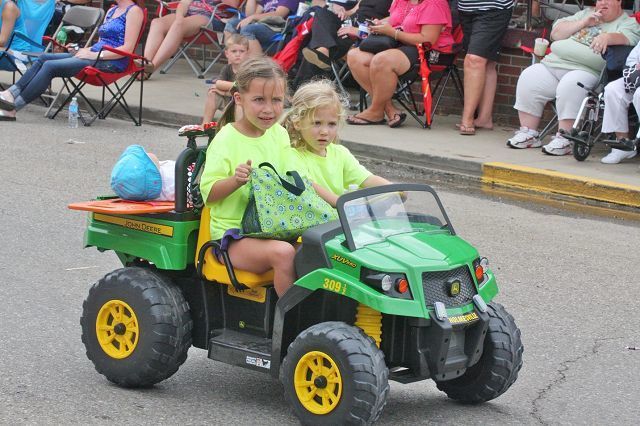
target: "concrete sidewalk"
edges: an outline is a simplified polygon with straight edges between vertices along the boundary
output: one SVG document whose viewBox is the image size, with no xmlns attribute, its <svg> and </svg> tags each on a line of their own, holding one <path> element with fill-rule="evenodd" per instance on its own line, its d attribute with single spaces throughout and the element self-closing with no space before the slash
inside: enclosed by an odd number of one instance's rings
<svg viewBox="0 0 640 426">
<path fill-rule="evenodd" d="M 493 130 L 479 130 L 475 136 L 460 136 L 454 127 L 460 118 L 455 116 L 436 116 L 431 129 L 423 130 L 410 116 L 401 128 L 393 129 L 383 125 L 363 126 L 345 125 L 340 134 L 345 144 L 357 154 L 382 160 L 464 174 L 480 179 L 483 183 L 501 186 L 510 186 L 532 191 L 598 201 L 636 208 L 640 208 L 640 156 L 617 165 L 605 165 L 599 161 L 609 150 L 604 146 L 595 146 L 586 162 L 578 162 L 572 156 L 556 157 L 545 155 L 538 149 L 517 150 L 506 147 L 506 140 L 512 135 L 513 129 L 498 127 Z M 168 125 L 179 125 L 200 122 L 207 90 L 204 80 L 196 78 L 184 61 L 178 61 L 168 74 L 154 74 L 150 80 L 144 82 L 143 119 Z M 136 105 L 140 85 L 135 83 L 126 97 L 130 105 Z M 101 91 L 90 86 L 85 92 L 90 97 L 99 99 Z M 7 74 L 0 75 L 0 81 L 7 80 Z M 93 126 L 101 125 L 98 120 Z"/>
</svg>

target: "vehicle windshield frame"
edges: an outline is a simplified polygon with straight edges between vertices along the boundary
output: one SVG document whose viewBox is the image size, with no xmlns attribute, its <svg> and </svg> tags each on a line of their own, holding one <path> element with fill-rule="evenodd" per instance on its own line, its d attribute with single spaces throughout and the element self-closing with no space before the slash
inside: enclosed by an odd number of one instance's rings
<svg viewBox="0 0 640 426">
<path fill-rule="evenodd" d="M 350 251 L 354 251 L 358 249 L 353 237 L 351 226 L 345 212 L 345 203 L 354 200 L 386 193 L 407 191 L 408 192 L 429 192 L 434 198 L 442 216 L 446 222 L 444 226 L 448 229 L 451 235 L 456 235 L 455 231 L 444 208 L 440 199 L 433 188 L 430 185 L 422 184 L 398 183 L 373 187 L 346 193 L 340 196 L 336 203 L 336 207 L 341 225 L 344 232 L 346 246 Z"/>
</svg>

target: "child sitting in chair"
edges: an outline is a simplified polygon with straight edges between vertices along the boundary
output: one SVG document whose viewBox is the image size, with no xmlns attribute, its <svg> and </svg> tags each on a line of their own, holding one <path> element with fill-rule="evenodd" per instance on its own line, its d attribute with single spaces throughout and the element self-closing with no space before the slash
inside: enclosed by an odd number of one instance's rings
<svg viewBox="0 0 640 426">
<path fill-rule="evenodd" d="M 209 88 L 203 116 L 203 124 L 213 121 L 214 116 L 217 110 L 222 111 L 226 105 L 230 102 L 231 98 L 230 92 L 233 86 L 235 79 L 235 75 L 241 63 L 248 59 L 249 40 L 240 34 L 232 34 L 226 41 L 224 53 L 229 63 L 222 68 L 218 79 L 214 80 L 210 88 Z M 236 110 L 236 114 L 241 113 Z"/>
<path fill-rule="evenodd" d="M 175 201 L 175 161 L 168 160 L 160 162 L 154 154 L 146 152 L 141 145 L 130 145 L 122 154 L 113 168 L 111 176 L 111 186 L 116 195 L 125 200 L 142 201 L 148 200 L 163 201 Z"/>
</svg>

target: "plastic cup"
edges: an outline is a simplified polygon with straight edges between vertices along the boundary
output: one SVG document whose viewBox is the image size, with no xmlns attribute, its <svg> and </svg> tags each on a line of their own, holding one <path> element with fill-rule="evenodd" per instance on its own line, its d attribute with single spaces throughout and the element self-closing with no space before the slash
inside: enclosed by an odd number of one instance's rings
<svg viewBox="0 0 640 426">
<path fill-rule="evenodd" d="M 534 54 L 539 57 L 541 57 L 545 56 L 549 45 L 549 41 L 547 39 L 543 38 L 537 38 L 535 39 L 534 50 Z"/>
</svg>

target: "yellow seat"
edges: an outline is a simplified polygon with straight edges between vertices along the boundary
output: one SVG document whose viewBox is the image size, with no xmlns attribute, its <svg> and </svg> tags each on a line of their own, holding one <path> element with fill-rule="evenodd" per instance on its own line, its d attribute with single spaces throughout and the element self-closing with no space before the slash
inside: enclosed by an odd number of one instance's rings
<svg viewBox="0 0 640 426">
<path fill-rule="evenodd" d="M 208 249 L 204 257 L 204 264 L 202 268 L 202 274 L 207 280 L 230 285 L 231 283 L 225 265 L 219 262 L 217 258 L 214 256 L 213 249 Z M 237 280 L 248 287 L 251 288 L 262 286 L 273 283 L 273 271 L 271 270 L 262 274 L 258 274 L 234 268 Z M 210 208 L 205 207 L 201 215 L 198 240 L 196 254 L 196 267 L 198 260 L 198 255 L 202 246 L 207 242 L 211 240 L 210 229 Z"/>
</svg>

